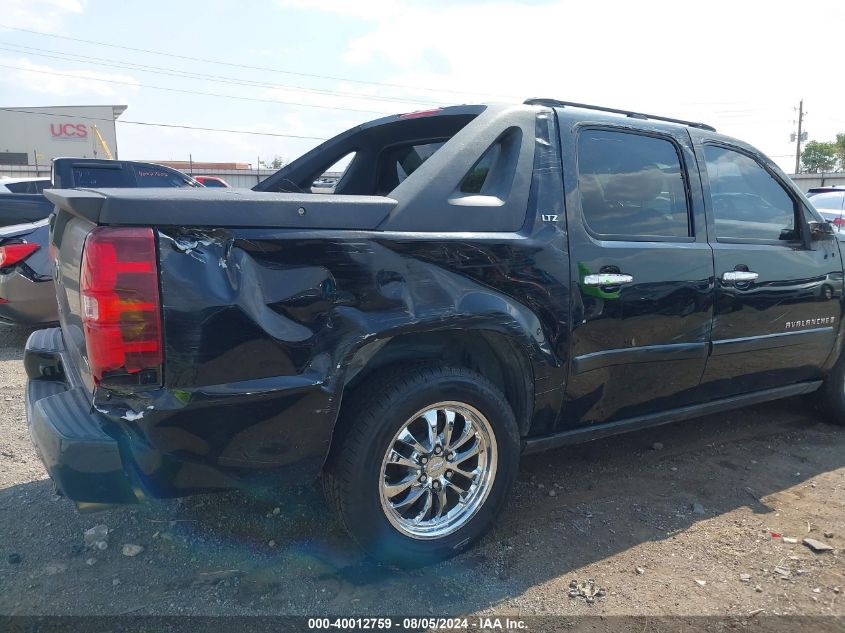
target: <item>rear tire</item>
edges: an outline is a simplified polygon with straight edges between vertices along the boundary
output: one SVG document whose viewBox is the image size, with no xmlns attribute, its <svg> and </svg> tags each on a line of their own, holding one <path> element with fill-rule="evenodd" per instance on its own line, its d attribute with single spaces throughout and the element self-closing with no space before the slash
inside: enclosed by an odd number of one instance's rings
<svg viewBox="0 0 845 633">
<path fill-rule="evenodd" d="M 463 368 L 422 366 L 400 372 L 385 372 L 371 377 L 366 385 L 344 403 L 342 424 L 348 426 L 326 465 L 323 480 L 327 501 L 336 510 L 348 532 L 369 555 L 383 561 L 413 568 L 456 555 L 480 537 L 490 526 L 506 500 L 517 471 L 519 458 L 519 436 L 514 414 L 501 392 L 481 375 Z"/>
<path fill-rule="evenodd" d="M 844 350 L 817 393 L 820 397 L 815 399 L 819 404 L 819 409 L 827 422 L 838 425 L 845 425 L 845 352 Z"/>
</svg>

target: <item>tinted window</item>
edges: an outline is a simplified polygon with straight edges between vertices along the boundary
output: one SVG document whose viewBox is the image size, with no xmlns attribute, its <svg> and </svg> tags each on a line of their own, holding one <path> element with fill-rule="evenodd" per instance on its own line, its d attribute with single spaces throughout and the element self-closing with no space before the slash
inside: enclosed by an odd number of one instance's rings
<svg viewBox="0 0 845 633">
<path fill-rule="evenodd" d="M 91 187 L 95 188 L 114 187 L 126 187 L 126 179 L 122 169 L 119 167 L 78 167 L 76 166 L 72 168 L 74 187 Z"/>
<path fill-rule="evenodd" d="M 740 152 L 712 145 L 705 145 L 704 150 L 710 187 L 712 208 L 717 238 L 776 240 L 794 240 L 798 238 L 795 220 L 795 203 L 774 177 L 755 160 Z"/>
<path fill-rule="evenodd" d="M 185 176 L 180 173 L 166 169 L 162 167 L 153 165 L 133 166 L 137 187 L 179 187 L 192 186 Z"/>
<path fill-rule="evenodd" d="M 396 162 L 395 165 L 397 176 L 400 183 L 409 176 L 439 149 L 444 145 L 444 142 L 439 142 L 420 145 L 413 145 L 402 148 L 395 157 Z"/>
<path fill-rule="evenodd" d="M 820 193 L 813 195 L 810 199 L 814 207 L 821 210 L 834 210 L 839 211 L 845 209 L 845 192 L 827 192 L 825 193 Z"/>
<path fill-rule="evenodd" d="M 377 195 L 390 192 L 400 184 L 417 169 L 439 149 L 444 145 L 445 141 L 406 145 L 390 148 L 385 151 L 380 162 L 380 174 Z"/>
<path fill-rule="evenodd" d="M 501 150 L 501 143 L 497 143 L 490 148 L 486 152 L 467 174 L 462 182 L 460 189 L 461 193 L 480 193 L 489 173 L 490 169 Z"/>
<path fill-rule="evenodd" d="M 686 237 L 690 235 L 688 204 L 679 156 L 674 144 L 668 140 L 636 134 L 603 130 L 587 130 L 580 135 L 578 141 L 578 178 L 584 221 L 593 232 L 603 235 L 674 237 Z"/>
<path fill-rule="evenodd" d="M 42 192 L 45 188 L 49 188 L 51 184 L 49 180 L 39 180 L 35 181 L 27 181 L 14 183 L 9 183 L 5 185 L 8 190 L 14 193 L 20 193 L 37 194 Z"/>
<path fill-rule="evenodd" d="M 218 187 L 222 188 L 227 186 L 219 180 L 215 179 L 203 179 L 202 184 L 206 187 Z"/>
</svg>

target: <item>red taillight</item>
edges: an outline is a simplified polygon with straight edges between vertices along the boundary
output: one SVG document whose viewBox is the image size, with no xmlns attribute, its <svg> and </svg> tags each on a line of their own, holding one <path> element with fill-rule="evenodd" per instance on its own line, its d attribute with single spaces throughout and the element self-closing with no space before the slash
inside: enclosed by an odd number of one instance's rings
<svg viewBox="0 0 845 633">
<path fill-rule="evenodd" d="M 397 116 L 402 119 L 415 118 L 419 118 L 434 115 L 442 112 L 442 108 L 435 108 L 437 109 L 424 110 L 401 114 Z"/>
<path fill-rule="evenodd" d="M 163 359 L 157 263 L 154 232 L 149 228 L 122 228 L 100 227 L 88 234 L 84 249 L 80 282 L 81 306 L 90 369 L 97 384 L 108 374 L 136 374 L 151 369 L 157 378 Z"/>
<path fill-rule="evenodd" d="M 838 227 L 842 227 L 845 226 L 845 218 L 839 217 L 832 220 L 832 224 Z"/>
<path fill-rule="evenodd" d="M 0 267 L 11 266 L 24 260 L 34 253 L 39 248 L 39 244 L 29 243 L 20 243 L 16 244 L 10 244 L 0 247 Z"/>
</svg>

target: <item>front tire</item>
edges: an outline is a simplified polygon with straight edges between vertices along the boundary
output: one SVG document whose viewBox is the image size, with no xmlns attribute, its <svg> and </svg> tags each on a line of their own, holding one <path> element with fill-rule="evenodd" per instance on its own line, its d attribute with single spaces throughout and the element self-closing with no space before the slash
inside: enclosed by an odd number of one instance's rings
<svg viewBox="0 0 845 633">
<path fill-rule="evenodd" d="M 369 384 L 344 403 L 342 423 L 350 425 L 327 463 L 323 479 L 327 500 L 337 511 L 348 532 L 367 553 L 380 560 L 405 566 L 419 566 L 459 554 L 487 530 L 504 504 L 516 474 L 519 458 L 519 436 L 514 414 L 501 392 L 482 376 L 467 369 L 448 367 L 418 367 L 397 375 L 385 373 L 370 377 Z"/>
<path fill-rule="evenodd" d="M 819 408 L 826 421 L 839 425 L 845 425 L 845 350 L 844 350 L 817 393 L 809 396 L 819 403 Z"/>
</svg>

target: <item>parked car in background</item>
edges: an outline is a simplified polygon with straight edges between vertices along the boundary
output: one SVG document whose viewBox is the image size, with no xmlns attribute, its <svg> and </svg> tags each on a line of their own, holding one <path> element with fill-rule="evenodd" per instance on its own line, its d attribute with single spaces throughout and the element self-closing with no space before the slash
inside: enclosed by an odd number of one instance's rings
<svg viewBox="0 0 845 633">
<path fill-rule="evenodd" d="M 333 193 L 338 182 L 338 179 L 332 178 L 318 178 L 312 182 L 311 189 L 311 193 Z"/>
<path fill-rule="evenodd" d="M 823 217 L 834 225 L 838 231 L 845 231 L 845 188 L 839 187 L 823 187 L 808 190 L 807 196 L 810 201 Z"/>
<path fill-rule="evenodd" d="M 194 176 L 194 179 L 206 187 L 211 187 L 226 188 L 231 187 L 226 181 L 219 177 L 213 176 L 206 176 L 200 175 L 198 176 Z"/>
<path fill-rule="evenodd" d="M 322 474 L 327 499 L 355 540 L 374 557 L 411 566 L 455 555 L 477 540 L 503 508 L 523 454 L 812 391 L 833 422 L 845 423 L 845 369 L 841 254 L 832 230 L 790 179 L 759 151 L 704 124 L 552 100 L 531 100 L 519 105 L 460 106 L 381 118 L 329 139 L 248 191 L 50 190 L 57 207 L 50 245 L 55 253 L 61 328 L 36 331 L 26 344 L 27 418 L 40 458 L 61 492 L 85 508 L 258 485 L 298 484 Z M 358 152 L 330 194 L 310 194 L 315 178 L 351 152 Z"/>
<path fill-rule="evenodd" d="M 49 228 L 48 218 L 37 222 L 0 228 L 0 322 L 10 324 L 24 324 L 32 326 L 39 326 L 57 322 L 57 306 L 54 294 L 52 268 L 47 249 Z"/>
<path fill-rule="evenodd" d="M 49 226 L 47 218 L 54 206 L 43 194 L 24 193 L 0 195 L 0 218 L 17 221 L 0 229 L 0 322 L 38 326 L 57 322 L 58 318 L 53 279 L 53 268 L 47 252 Z M 53 179 L 58 187 L 84 188 L 99 187 L 117 188 L 162 187 L 203 187 L 198 182 L 178 170 L 154 164 L 126 161 L 61 158 L 53 162 Z M 21 224 L 20 219 L 36 221 Z"/>
<path fill-rule="evenodd" d="M 43 179 L 38 179 L 38 185 L 27 185 L 27 187 L 44 189 L 52 187 L 61 188 L 90 187 L 203 187 L 198 181 L 175 169 L 151 163 L 98 159 L 58 158 L 53 160 L 52 171 L 52 178 L 42 183 Z M 51 213 L 53 206 L 40 192 L 6 192 L 0 196 L 0 227 L 32 222 L 45 218 Z M 13 182 L 12 186 L 19 188 Z"/>
<path fill-rule="evenodd" d="M 10 178 L 0 177 L 0 194 L 12 193 L 21 194 L 40 194 L 46 188 L 50 188 L 52 184 L 50 178 L 37 177 L 27 178 Z"/>
</svg>

